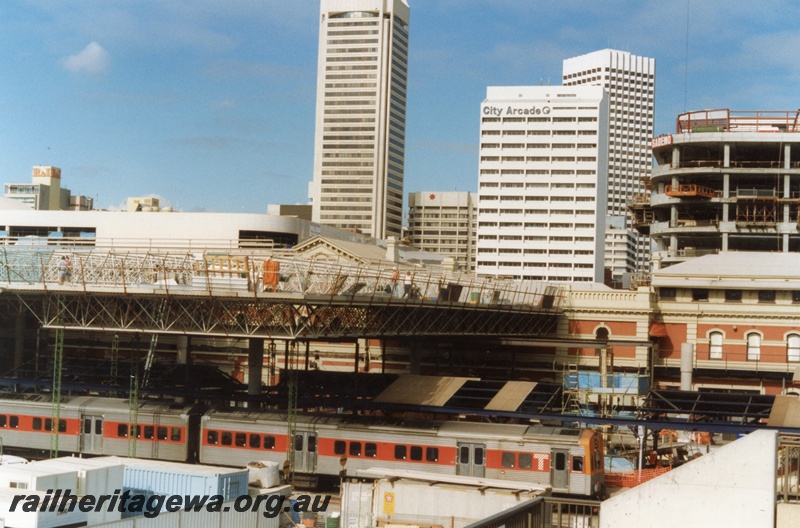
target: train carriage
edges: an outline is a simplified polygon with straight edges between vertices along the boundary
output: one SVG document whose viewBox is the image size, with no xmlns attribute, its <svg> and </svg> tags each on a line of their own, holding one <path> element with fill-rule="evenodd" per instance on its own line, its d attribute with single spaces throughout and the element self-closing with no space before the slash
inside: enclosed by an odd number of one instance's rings
<svg viewBox="0 0 800 528">
<path fill-rule="evenodd" d="M 134 451 L 131 442 L 135 442 L 135 454 L 141 457 L 175 461 L 185 461 L 190 458 L 190 447 L 194 441 L 191 432 L 189 408 L 170 401 L 146 400 L 140 402 L 133 421 L 128 400 L 88 396 L 64 397 L 55 426 L 58 437 L 58 451 L 80 453 L 92 455 L 128 455 Z M 0 402 L 0 438 L 5 446 L 32 451 L 48 451 L 55 446 L 53 435 L 53 406 L 49 397 L 26 395 L 12 399 L 3 398 Z"/>
<path fill-rule="evenodd" d="M 86 396 L 64 398 L 59 416 L 53 421 L 53 405 L 46 396 L 9 395 L 0 399 L 0 439 L 5 447 L 45 452 L 50 450 L 56 428 L 59 451 L 99 455 L 134 455 L 138 457 L 236 467 L 261 460 L 285 464 L 291 441 L 295 473 L 303 483 L 314 485 L 319 477 L 338 477 L 342 468 L 351 473 L 376 466 L 443 474 L 493 478 L 548 485 L 557 493 L 590 496 L 602 493 L 604 462 L 601 434 L 589 429 L 547 427 L 539 425 L 436 421 L 402 421 L 340 415 L 298 415 L 296 419 L 293 437 L 288 436 L 287 414 L 228 409 L 203 412 L 171 401 L 147 400 L 140 402 L 135 413 L 131 413 L 129 400 Z"/>
</svg>

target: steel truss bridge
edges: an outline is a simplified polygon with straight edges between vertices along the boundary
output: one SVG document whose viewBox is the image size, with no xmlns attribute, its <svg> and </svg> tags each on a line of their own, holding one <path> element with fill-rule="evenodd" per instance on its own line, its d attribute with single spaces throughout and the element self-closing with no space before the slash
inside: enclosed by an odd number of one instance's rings
<svg viewBox="0 0 800 528">
<path fill-rule="evenodd" d="M 178 250 L 124 251 L 109 249 L 83 248 L 4 246 L 0 250 L 0 298 L 23 305 L 44 328 L 161 334 L 174 334 L 293 340 L 331 340 L 364 338 L 468 336 L 534 338 L 553 336 L 559 315 L 561 296 L 559 288 L 551 284 L 484 280 L 416 270 L 409 296 L 403 295 L 403 283 L 392 283 L 390 269 L 367 266 L 342 265 L 276 256 L 279 266 L 273 287 L 262 272 L 265 253 L 254 255 L 241 251 L 190 253 Z M 65 254 L 72 256 L 69 277 L 60 285 L 58 261 Z"/>
</svg>

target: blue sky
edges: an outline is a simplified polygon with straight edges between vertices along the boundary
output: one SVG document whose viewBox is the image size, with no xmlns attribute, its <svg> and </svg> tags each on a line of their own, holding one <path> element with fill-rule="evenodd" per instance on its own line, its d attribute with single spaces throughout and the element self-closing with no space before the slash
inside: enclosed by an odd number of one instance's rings
<svg viewBox="0 0 800 528">
<path fill-rule="evenodd" d="M 118 208 L 127 196 L 156 195 L 183 211 L 265 212 L 268 203 L 307 203 L 308 182 L 312 179 L 319 3 L 315 0 L 1 0 L 0 15 L 0 181 L 29 182 L 32 165 L 61 166 L 64 187 L 95 198 L 95 207 Z M 656 58 L 656 134 L 673 131 L 676 114 L 695 109 L 786 110 L 799 108 L 800 1 L 654 0 L 409 0 L 411 8 L 405 192 L 477 189 L 479 107 L 488 86 L 560 84 L 561 60 L 607 47 Z"/>
</svg>

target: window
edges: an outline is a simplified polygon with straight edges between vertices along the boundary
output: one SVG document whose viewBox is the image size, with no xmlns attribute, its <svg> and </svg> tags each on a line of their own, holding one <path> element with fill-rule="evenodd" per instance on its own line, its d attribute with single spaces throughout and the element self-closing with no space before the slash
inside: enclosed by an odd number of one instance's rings
<svg viewBox="0 0 800 528">
<path fill-rule="evenodd" d="M 219 439 L 219 435 L 217 431 L 208 431 L 207 434 L 207 443 L 210 444 L 214 445 L 218 444 Z"/>
<path fill-rule="evenodd" d="M 438 462 L 438 448 L 433 447 L 429 447 L 427 448 L 426 449 L 426 461 L 429 462 Z"/>
<path fill-rule="evenodd" d="M 411 446 L 410 451 L 410 459 L 416 461 L 421 461 L 423 457 L 423 451 L 422 447 L 418 446 Z"/>
<path fill-rule="evenodd" d="M 7 427 L 7 416 L 5 415 L 0 415 L 0 428 L 4 428 Z"/>
<path fill-rule="evenodd" d="M 361 456 L 362 450 L 361 442 L 350 442 L 349 448 L 349 452 L 350 456 Z"/>
<path fill-rule="evenodd" d="M 243 447 L 245 446 L 247 441 L 247 437 L 246 433 L 236 433 L 235 436 L 235 445 L 239 447 Z"/>
<path fill-rule="evenodd" d="M 394 458 L 397 460 L 405 460 L 407 455 L 407 447 L 403 445 L 396 445 L 394 449 Z"/>
<path fill-rule="evenodd" d="M 307 438 L 307 452 L 312 453 L 316 452 L 316 447 L 317 437 L 314 435 L 309 435 Z"/>
<path fill-rule="evenodd" d="M 257 434 L 250 434 L 249 439 L 249 444 L 248 444 L 250 448 L 255 448 L 257 449 L 261 447 L 261 436 Z"/>
<path fill-rule="evenodd" d="M 584 460 L 583 456 L 573 456 L 572 459 L 572 471 L 575 472 L 583 472 L 584 464 Z"/>
<path fill-rule="evenodd" d="M 795 303 L 800 303 L 800 290 L 794 290 L 791 292 L 792 296 L 792 302 Z"/>
<path fill-rule="evenodd" d="M 709 290 L 701 288 L 696 288 L 692 290 L 692 301 L 708 301 Z"/>
<path fill-rule="evenodd" d="M 162 426 L 158 426 L 160 427 L 157 427 L 157 439 L 160 440 L 167 440 L 168 436 L 168 431 L 167 427 Z"/>
<path fill-rule="evenodd" d="M 757 333 L 750 333 L 746 335 L 747 347 L 747 360 L 752 361 L 756 361 L 760 360 L 760 351 L 761 335 Z"/>
<path fill-rule="evenodd" d="M 366 457 L 376 457 L 377 455 L 377 445 L 374 443 L 366 443 L 365 446 L 365 451 L 364 453 Z"/>
<path fill-rule="evenodd" d="M 171 429 L 170 440 L 172 441 L 179 442 L 183 439 L 182 438 L 181 428 L 177 427 L 172 427 Z"/>
<path fill-rule="evenodd" d="M 154 430 L 154 426 L 150 425 L 146 425 L 145 427 L 144 425 L 144 438 L 147 439 L 153 439 L 155 431 Z"/>
<path fill-rule="evenodd" d="M 32 421 L 32 428 L 35 430 L 42 430 L 42 418 L 36 417 L 34 417 Z"/>
<path fill-rule="evenodd" d="M 501 463 L 502 467 L 507 468 L 515 468 L 515 454 L 511 452 L 501 452 Z"/>
<path fill-rule="evenodd" d="M 758 301 L 761 303 L 768 303 L 775 302 L 776 294 L 775 290 L 759 290 L 758 295 Z"/>
<path fill-rule="evenodd" d="M 19 426 L 19 417 L 15 415 L 13 415 L 9 417 L 9 427 L 12 428 L 18 428 Z"/>
<path fill-rule="evenodd" d="M 117 429 L 117 436 L 120 437 L 127 437 L 128 435 L 128 425 L 126 424 L 118 424 Z"/>
<path fill-rule="evenodd" d="M 725 290 L 725 302 L 737 302 L 742 300 L 742 290 Z"/>
<path fill-rule="evenodd" d="M 226 446 L 230 446 L 232 443 L 233 438 L 231 437 L 233 436 L 231 432 L 223 431 L 221 434 L 221 444 Z"/>
<path fill-rule="evenodd" d="M 132 425 L 130 428 L 130 434 L 136 438 L 142 437 L 141 436 L 141 426 L 139 425 Z"/>
<path fill-rule="evenodd" d="M 520 453 L 519 456 L 519 467 L 523 469 L 532 469 L 532 455 L 528 453 Z"/>
<path fill-rule="evenodd" d="M 275 437 L 270 435 L 265 435 L 263 438 L 263 445 L 264 449 L 267 449 L 271 450 L 275 448 Z"/>
<path fill-rule="evenodd" d="M 791 334 L 787 336 L 787 361 L 792 362 L 800 362 L 800 334 Z"/>
<path fill-rule="evenodd" d="M 480 466 L 484 465 L 484 448 L 480 447 L 475 447 L 474 452 L 474 465 L 476 466 Z"/>
<path fill-rule="evenodd" d="M 556 471 L 563 471 L 566 467 L 566 453 L 560 452 L 555 453 L 555 467 L 554 465 Z"/>
<path fill-rule="evenodd" d="M 334 454 L 339 455 L 344 455 L 346 452 L 346 442 L 339 440 L 338 440 L 334 442 Z"/>
<path fill-rule="evenodd" d="M 722 359 L 723 357 L 722 347 L 723 341 L 723 336 L 722 332 L 714 331 L 709 334 L 709 359 Z"/>
</svg>

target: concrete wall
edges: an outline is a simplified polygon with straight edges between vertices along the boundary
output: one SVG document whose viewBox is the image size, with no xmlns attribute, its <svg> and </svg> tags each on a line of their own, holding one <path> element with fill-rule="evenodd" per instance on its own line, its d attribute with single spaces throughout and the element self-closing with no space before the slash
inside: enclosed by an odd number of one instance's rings
<svg viewBox="0 0 800 528">
<path fill-rule="evenodd" d="M 600 528 L 647 528 L 685 526 L 736 526 L 769 527 L 775 526 L 777 435 L 775 431 L 760 430 L 755 432 L 641 485 L 620 494 L 602 503 L 600 518 Z"/>
</svg>

